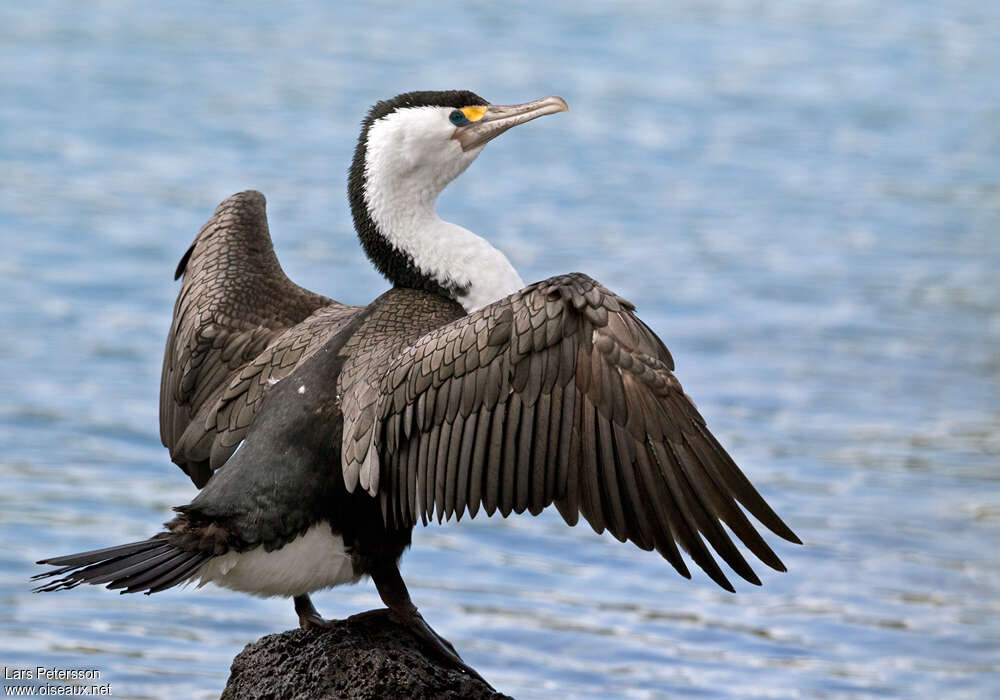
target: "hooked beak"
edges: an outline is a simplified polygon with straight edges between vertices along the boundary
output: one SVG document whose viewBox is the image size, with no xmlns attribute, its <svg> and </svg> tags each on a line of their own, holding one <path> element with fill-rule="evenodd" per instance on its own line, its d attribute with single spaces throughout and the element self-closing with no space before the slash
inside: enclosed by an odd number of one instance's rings
<svg viewBox="0 0 1000 700">
<path fill-rule="evenodd" d="M 453 136 L 465 151 L 480 147 L 512 127 L 542 116 L 569 110 L 568 105 L 562 97 L 550 96 L 535 101 L 509 106 L 489 105 L 479 119 L 468 125 L 457 128 Z"/>
</svg>

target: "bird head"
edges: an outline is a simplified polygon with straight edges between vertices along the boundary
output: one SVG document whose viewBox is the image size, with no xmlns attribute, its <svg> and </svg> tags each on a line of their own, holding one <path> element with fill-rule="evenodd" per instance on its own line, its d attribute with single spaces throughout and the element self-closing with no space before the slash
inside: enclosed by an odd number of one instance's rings
<svg viewBox="0 0 1000 700">
<path fill-rule="evenodd" d="M 379 102 L 371 109 L 364 122 L 356 156 L 363 156 L 362 171 L 390 171 L 399 177 L 412 179 L 420 187 L 439 192 L 477 157 L 486 143 L 512 127 L 545 115 L 568 110 L 563 98 L 552 96 L 518 105 L 505 106 L 493 105 L 471 91 L 424 91 L 405 93 L 392 99 Z"/>
<path fill-rule="evenodd" d="M 512 127 L 545 115 L 568 110 L 563 98 L 552 96 L 522 104 L 506 106 L 493 105 L 471 91 L 424 91 L 407 93 L 376 103 L 365 118 L 350 171 L 348 191 L 355 227 L 368 256 L 382 273 L 397 285 L 423 288 L 457 297 L 469 275 L 460 274 L 443 261 L 455 252 L 441 250 L 455 237 L 447 235 L 449 230 L 438 226 L 434 206 L 438 194 L 473 162 L 488 142 Z"/>
</svg>

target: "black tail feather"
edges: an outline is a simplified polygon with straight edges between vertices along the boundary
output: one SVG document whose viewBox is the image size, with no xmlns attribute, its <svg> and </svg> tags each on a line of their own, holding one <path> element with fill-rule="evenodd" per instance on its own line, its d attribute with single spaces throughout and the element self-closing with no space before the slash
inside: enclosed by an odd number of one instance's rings
<svg viewBox="0 0 1000 700">
<path fill-rule="evenodd" d="M 151 560 L 149 565 L 139 572 L 117 578 L 108 588 L 114 589 L 123 588 L 132 592 L 148 589 L 170 576 L 180 568 L 184 567 L 197 553 L 173 550 L 166 559 L 157 557 L 155 562 Z"/>
<path fill-rule="evenodd" d="M 211 557 L 200 553 L 191 553 L 189 560 L 185 563 L 179 563 L 170 573 L 162 575 L 160 579 L 147 583 L 148 589 L 147 594 L 158 592 L 174 586 L 186 580 L 195 573 L 200 566 Z M 142 588 L 132 588 L 123 592 L 135 592 Z"/>
<path fill-rule="evenodd" d="M 60 568 L 33 576 L 32 580 L 51 579 L 35 588 L 34 592 L 48 592 L 73 588 L 84 583 L 97 585 L 106 583 L 109 589 L 123 588 L 122 594 L 143 591 L 148 594 L 169 588 L 182 582 L 194 574 L 198 567 L 211 558 L 211 554 L 199 551 L 187 551 L 170 544 L 163 533 L 147 540 L 69 555 L 44 559 L 36 563 L 46 565 L 54 565 Z"/>
<path fill-rule="evenodd" d="M 38 561 L 36 564 L 60 566 L 67 566 L 67 568 L 74 568 L 106 560 L 118 556 L 123 556 L 155 547 L 162 544 L 162 538 L 155 537 L 147 540 L 63 556 L 50 558 Z M 49 575 L 50 573 L 36 575 L 33 579 Z"/>
<path fill-rule="evenodd" d="M 154 549 L 124 558 L 119 561 L 114 561 L 90 566 L 91 574 L 87 582 L 91 584 L 109 583 L 108 588 L 118 588 L 121 581 L 141 574 L 165 561 L 178 555 L 178 551 L 168 545 Z"/>
</svg>

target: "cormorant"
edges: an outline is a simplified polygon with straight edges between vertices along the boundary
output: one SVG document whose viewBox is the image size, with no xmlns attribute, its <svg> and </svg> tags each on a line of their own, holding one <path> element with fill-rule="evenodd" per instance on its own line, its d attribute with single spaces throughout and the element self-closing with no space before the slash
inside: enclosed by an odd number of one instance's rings
<svg viewBox="0 0 1000 700">
<path fill-rule="evenodd" d="M 394 286 L 366 307 L 348 306 L 301 288 L 286 278 L 273 252 L 262 194 L 250 190 L 224 200 L 181 259 L 175 277 L 183 276 L 163 363 L 160 403 L 161 437 L 171 456 L 202 490 L 159 533 L 144 541 L 39 561 L 59 568 L 34 578 L 56 577 L 36 590 L 53 591 L 87 583 L 149 594 L 195 579 L 262 596 L 292 596 L 302 627 L 326 625 L 309 601 L 310 592 L 371 576 L 391 614 L 426 639 L 439 654 L 468 671 L 451 645 L 428 626 L 412 603 L 397 567 L 417 521 L 529 512 L 536 515 L 553 502 L 570 526 L 581 513 L 593 528 L 659 553 L 683 576 L 691 577 L 679 547 L 725 590 L 733 588 L 705 545 L 705 540 L 746 581 L 761 583 L 722 527 L 721 520 L 763 563 L 782 572 L 786 568 L 743 513 L 741 505 L 778 536 L 798 544 L 798 538 L 769 507 L 712 434 L 673 374 L 673 361 L 665 345 L 634 313 L 633 305 L 582 273 L 565 274 L 526 286 L 505 256 L 481 237 L 436 215 L 435 198 L 479 155 L 486 143 L 513 126 L 568 108 L 562 98 L 550 97 L 514 106 L 497 106 L 468 91 L 411 92 L 376 104 L 365 118 L 349 175 L 349 198 L 356 231 L 370 260 Z"/>
</svg>

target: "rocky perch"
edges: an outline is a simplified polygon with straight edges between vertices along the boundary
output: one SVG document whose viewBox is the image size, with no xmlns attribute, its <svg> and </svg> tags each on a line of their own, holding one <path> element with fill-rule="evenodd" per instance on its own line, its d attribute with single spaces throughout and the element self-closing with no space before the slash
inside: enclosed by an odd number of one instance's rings
<svg viewBox="0 0 1000 700">
<path fill-rule="evenodd" d="M 438 661 L 426 654 L 422 641 L 407 629 L 393 622 L 384 614 L 370 614 L 363 617 L 340 621 L 328 629 L 294 630 L 266 636 L 248 645 L 233 660 L 229 680 L 220 700 L 240 700 L 292 698 L 324 699 L 331 698 L 478 698 L 496 700 L 510 697 L 494 691 L 481 681 Z"/>
</svg>

